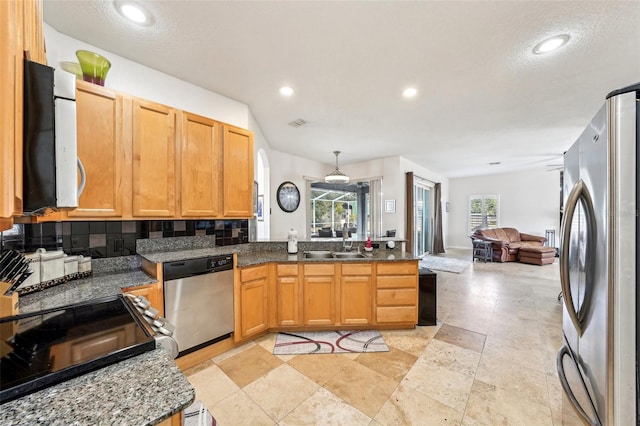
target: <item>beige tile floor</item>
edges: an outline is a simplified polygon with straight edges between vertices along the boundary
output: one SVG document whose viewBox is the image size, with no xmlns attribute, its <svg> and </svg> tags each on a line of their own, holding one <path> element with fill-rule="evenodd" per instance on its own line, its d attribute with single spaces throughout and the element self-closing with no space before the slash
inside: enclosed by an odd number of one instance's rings
<svg viewBox="0 0 640 426">
<path fill-rule="evenodd" d="M 275 334 L 270 334 L 212 359 L 185 372 L 196 390 L 196 399 L 203 401 L 220 425 L 518 425 L 576 425 L 580 423 L 564 402 L 555 367 L 555 354 L 561 343 L 562 308 L 557 299 L 560 286 L 557 260 L 553 265 L 538 266 L 515 263 L 473 263 L 461 274 L 438 272 L 437 281 L 438 326 L 381 332 L 391 351 L 382 353 L 280 356 L 272 356 Z M 449 250 L 448 256 L 470 259 L 470 250 Z"/>
</svg>

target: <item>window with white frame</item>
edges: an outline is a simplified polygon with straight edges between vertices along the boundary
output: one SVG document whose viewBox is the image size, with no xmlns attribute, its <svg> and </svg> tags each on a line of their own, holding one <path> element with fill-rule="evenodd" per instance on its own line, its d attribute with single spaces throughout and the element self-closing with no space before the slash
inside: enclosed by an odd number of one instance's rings
<svg viewBox="0 0 640 426">
<path fill-rule="evenodd" d="M 495 228 L 499 226 L 499 195 L 473 195 L 469 197 L 469 214 L 468 218 L 469 230 L 469 234 L 473 233 L 476 229 Z"/>
</svg>

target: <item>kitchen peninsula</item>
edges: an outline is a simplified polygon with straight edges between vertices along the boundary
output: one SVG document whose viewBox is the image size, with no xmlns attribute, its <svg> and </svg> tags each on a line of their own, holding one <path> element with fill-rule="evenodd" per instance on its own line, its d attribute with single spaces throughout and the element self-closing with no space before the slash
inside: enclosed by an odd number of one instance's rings
<svg viewBox="0 0 640 426">
<path fill-rule="evenodd" d="M 138 252 L 146 261 L 157 264 L 231 253 L 237 257 L 234 282 L 234 309 L 235 325 L 233 337 L 235 343 L 244 342 L 271 331 L 346 329 L 412 329 L 417 322 L 418 308 L 418 258 L 402 250 L 404 241 L 400 239 L 386 239 L 372 242 L 377 248 L 369 252 L 360 252 L 359 247 L 364 247 L 365 240 L 352 239 L 347 242 L 354 249 L 345 252 L 345 242 L 332 240 L 320 241 L 298 241 L 298 254 L 288 254 L 286 241 L 267 241 L 221 247 L 203 244 L 205 237 L 153 239 L 139 241 Z M 309 252 L 324 252 L 326 257 L 309 257 Z"/>
</svg>

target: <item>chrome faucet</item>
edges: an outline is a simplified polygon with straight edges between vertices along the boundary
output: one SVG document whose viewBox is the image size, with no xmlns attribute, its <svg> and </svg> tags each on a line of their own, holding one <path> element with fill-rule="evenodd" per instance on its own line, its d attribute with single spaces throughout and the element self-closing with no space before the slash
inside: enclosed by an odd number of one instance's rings
<svg viewBox="0 0 640 426">
<path fill-rule="evenodd" d="M 350 243 L 347 247 L 346 239 L 348 235 L 348 229 L 346 221 L 343 226 L 342 234 L 343 246 L 343 251 L 349 251 L 351 250 L 353 245 L 353 241 L 350 241 Z"/>
</svg>

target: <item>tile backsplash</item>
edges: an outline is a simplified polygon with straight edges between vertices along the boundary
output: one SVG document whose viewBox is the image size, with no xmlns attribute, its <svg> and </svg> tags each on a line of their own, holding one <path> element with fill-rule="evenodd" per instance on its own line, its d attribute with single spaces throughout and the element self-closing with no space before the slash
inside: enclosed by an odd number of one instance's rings
<svg viewBox="0 0 640 426">
<path fill-rule="evenodd" d="M 68 254 L 80 254 L 100 258 L 126 256 L 136 254 L 136 240 L 188 236 L 216 235 L 216 246 L 249 243 L 249 220 L 167 220 L 161 221 L 149 220 L 147 221 L 92 221 L 50 222 L 35 224 L 15 224 L 12 229 L 0 233 L 0 245 L 3 250 L 15 249 L 21 252 L 32 252 L 41 247 L 50 250 L 62 250 Z"/>
</svg>

